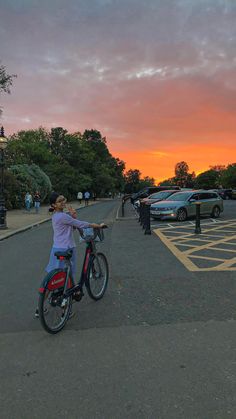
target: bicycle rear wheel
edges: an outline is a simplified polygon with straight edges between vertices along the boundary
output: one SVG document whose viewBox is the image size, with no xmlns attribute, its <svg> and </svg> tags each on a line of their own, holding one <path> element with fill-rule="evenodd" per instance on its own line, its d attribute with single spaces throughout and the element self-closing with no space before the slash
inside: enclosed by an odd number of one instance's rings
<svg viewBox="0 0 236 419">
<path fill-rule="evenodd" d="M 39 312 L 39 316 L 41 323 L 43 327 L 48 333 L 55 334 L 59 332 L 65 325 L 69 317 L 72 306 L 72 297 L 63 298 L 63 292 L 64 288 L 60 285 L 58 288 L 54 287 L 51 290 L 49 283 L 43 292 L 44 293 L 40 293 L 38 306 Z M 59 282 L 58 278 L 60 275 L 65 277 L 65 272 L 61 271 L 63 272 L 58 272 L 51 278 L 50 282 L 51 284 L 54 279 L 54 283 Z"/>
<path fill-rule="evenodd" d="M 107 259 L 103 253 L 97 253 L 96 256 L 92 256 L 88 267 L 87 276 L 85 284 L 89 295 L 92 299 L 96 300 L 100 300 L 104 296 L 108 283 L 109 275 L 109 271 Z"/>
</svg>

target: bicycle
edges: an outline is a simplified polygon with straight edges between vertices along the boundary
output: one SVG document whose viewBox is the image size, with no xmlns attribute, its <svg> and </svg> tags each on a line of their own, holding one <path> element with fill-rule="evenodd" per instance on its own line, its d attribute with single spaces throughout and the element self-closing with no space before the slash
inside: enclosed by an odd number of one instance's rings
<svg viewBox="0 0 236 419">
<path fill-rule="evenodd" d="M 55 256 L 60 260 L 65 261 L 65 268 L 61 269 L 55 269 L 48 273 L 44 279 L 39 289 L 39 300 L 38 307 L 41 324 L 48 333 L 55 334 L 62 330 L 69 318 L 72 308 L 72 301 L 80 301 L 84 295 L 83 290 L 84 284 L 90 297 L 96 301 L 100 300 L 104 295 L 108 284 L 109 274 L 109 269 L 106 257 L 103 253 L 97 251 L 95 241 L 104 241 L 104 233 L 102 229 L 96 229 L 88 228 L 79 231 L 82 239 L 86 244 L 86 248 L 79 282 L 76 285 L 73 277 L 71 263 L 72 251 L 68 250 L 55 252 Z"/>
</svg>

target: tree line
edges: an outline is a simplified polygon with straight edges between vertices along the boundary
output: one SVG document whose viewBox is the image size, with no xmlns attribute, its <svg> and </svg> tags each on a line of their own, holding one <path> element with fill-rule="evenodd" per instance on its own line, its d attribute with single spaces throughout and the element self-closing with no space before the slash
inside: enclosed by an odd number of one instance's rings
<svg viewBox="0 0 236 419">
<path fill-rule="evenodd" d="M 41 127 L 39 129 L 33 130 L 21 131 L 9 137 L 7 147 L 5 151 L 5 163 L 8 169 L 6 174 L 5 189 L 9 208 L 22 206 L 24 194 L 28 191 L 33 192 L 38 189 L 45 200 L 52 189 L 58 191 L 66 196 L 70 200 L 76 198 L 78 192 L 88 190 L 98 196 L 105 196 L 109 193 L 115 194 L 123 190 L 124 186 L 124 177 L 125 163 L 121 160 L 112 156 L 106 144 L 106 138 L 102 136 L 100 132 L 96 130 L 85 130 L 83 134 L 77 132 L 72 134 L 62 127 L 53 128 L 49 131 Z"/>
<path fill-rule="evenodd" d="M 226 166 L 224 165 L 209 166 L 209 170 L 203 172 L 196 176 L 195 172 L 190 172 L 188 164 L 184 161 L 176 163 L 173 177 L 166 179 L 157 184 L 161 186 L 179 186 L 182 188 L 207 189 L 232 188 L 236 188 L 236 163 L 233 163 Z M 141 179 L 141 172 L 137 169 L 132 169 L 126 172 L 124 189 L 127 194 L 139 191 L 140 190 L 147 186 L 154 186 L 155 182 L 154 178 L 148 177 Z"/>
<path fill-rule="evenodd" d="M 165 180 L 160 183 L 162 185 L 177 185 L 181 187 L 200 189 L 207 189 L 230 188 L 236 188 L 236 163 L 233 163 L 226 166 L 224 165 L 220 165 L 210 166 L 208 170 L 203 172 L 196 176 L 195 172 L 190 173 L 188 164 L 184 161 L 175 164 L 175 176 L 171 178 Z"/>
</svg>

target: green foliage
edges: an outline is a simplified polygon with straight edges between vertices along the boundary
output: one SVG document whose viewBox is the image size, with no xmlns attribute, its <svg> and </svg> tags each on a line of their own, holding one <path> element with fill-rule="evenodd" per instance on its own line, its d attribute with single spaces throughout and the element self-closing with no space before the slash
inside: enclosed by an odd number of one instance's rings
<svg viewBox="0 0 236 419">
<path fill-rule="evenodd" d="M 5 204 L 7 209 L 20 208 L 21 208 L 22 204 L 22 200 L 19 192 L 21 187 L 20 183 L 12 173 L 8 170 L 4 172 L 4 192 Z"/>
<path fill-rule="evenodd" d="M 33 195 L 36 191 L 39 191 L 41 196 L 42 202 L 46 199 L 52 190 L 52 186 L 49 178 L 37 165 L 33 164 L 31 165 L 23 164 L 21 165 L 14 165 L 9 168 L 9 172 L 13 175 L 17 183 L 17 197 L 12 197 L 8 199 L 13 207 L 15 202 L 17 202 L 17 207 L 20 207 L 24 205 L 24 197 L 27 191 Z"/>
<path fill-rule="evenodd" d="M 154 186 L 155 182 L 154 178 L 151 178 L 147 176 L 142 179 L 141 176 L 141 172 L 137 169 L 131 169 L 125 173 L 125 181 L 124 192 L 128 194 L 137 192 L 142 189 L 149 186 Z"/>
<path fill-rule="evenodd" d="M 212 189 L 217 188 L 219 187 L 219 183 L 220 175 L 218 171 L 211 169 L 210 170 L 203 172 L 196 177 L 195 182 L 195 187 L 201 189 Z"/>
<path fill-rule="evenodd" d="M 0 94 L 3 92 L 10 94 L 10 87 L 11 87 L 13 82 L 13 78 L 17 76 L 15 75 L 9 75 L 3 65 L 0 65 Z M 2 111 L 0 107 L 0 116 L 2 112 Z"/>
<path fill-rule="evenodd" d="M 9 168 L 16 165 L 28 165 L 37 164 L 47 175 L 50 179 L 52 184 L 52 189 L 64 194 L 69 199 L 75 199 L 78 192 L 88 190 L 96 194 L 97 196 L 106 194 L 110 192 L 114 193 L 122 191 L 124 187 L 124 175 L 125 163 L 111 155 L 106 144 L 106 139 L 102 137 L 100 132 L 95 130 L 86 130 L 83 135 L 79 132 L 71 134 L 61 127 L 54 128 L 49 132 L 41 127 L 37 130 L 21 131 L 11 136 L 8 142 L 5 154 L 6 162 Z M 21 183 L 26 182 L 27 188 L 30 186 L 28 181 L 21 172 Z"/>
<path fill-rule="evenodd" d="M 159 183 L 159 186 L 168 186 L 175 185 L 175 178 L 173 177 L 174 178 L 169 178 L 164 180 Z"/>
<path fill-rule="evenodd" d="M 175 165 L 175 176 L 171 178 L 165 180 L 159 183 L 160 186 L 177 185 L 181 187 L 185 187 L 190 188 L 194 187 L 195 181 L 196 176 L 194 172 L 190 173 L 189 172 L 189 167 L 187 163 L 183 161 L 181 161 Z"/>
<path fill-rule="evenodd" d="M 229 165 L 228 165 L 226 169 L 221 173 L 220 181 L 222 186 L 226 188 L 236 188 L 236 163 L 234 163 Z"/>
<path fill-rule="evenodd" d="M 2 91 L 6 93 L 10 93 L 10 88 L 13 82 L 13 78 L 17 76 L 15 75 L 11 75 L 7 74 L 5 67 L 2 65 L 0 65 L 0 92 Z"/>
<path fill-rule="evenodd" d="M 51 160 L 50 149 L 48 139 L 48 134 L 42 127 L 37 130 L 19 131 L 18 133 L 11 136 L 8 140 L 8 144 L 5 153 L 6 162 L 8 166 L 19 164 L 36 164 L 41 167 L 44 167 Z"/>
<path fill-rule="evenodd" d="M 183 161 L 181 161 L 175 165 L 175 179 L 176 185 L 178 185 L 181 187 L 186 187 L 187 183 L 187 182 L 189 167 L 187 163 Z"/>
</svg>

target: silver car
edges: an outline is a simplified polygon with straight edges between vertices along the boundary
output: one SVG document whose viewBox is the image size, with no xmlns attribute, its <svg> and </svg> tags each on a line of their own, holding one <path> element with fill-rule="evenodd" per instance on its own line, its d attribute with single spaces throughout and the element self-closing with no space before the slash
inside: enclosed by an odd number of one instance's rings
<svg viewBox="0 0 236 419">
<path fill-rule="evenodd" d="M 150 211 L 151 217 L 156 218 L 165 219 L 167 218 L 176 219 L 179 221 L 185 221 L 189 217 L 195 216 L 196 212 L 196 202 L 201 202 L 200 209 L 200 215 L 210 215 L 215 218 L 219 217 L 221 212 L 223 212 L 223 201 L 220 197 L 216 192 L 201 190 L 196 190 L 194 191 L 186 192 L 182 192 L 176 193 L 168 198 L 166 200 L 151 204 Z"/>
</svg>

